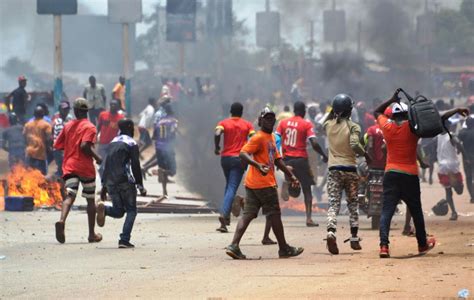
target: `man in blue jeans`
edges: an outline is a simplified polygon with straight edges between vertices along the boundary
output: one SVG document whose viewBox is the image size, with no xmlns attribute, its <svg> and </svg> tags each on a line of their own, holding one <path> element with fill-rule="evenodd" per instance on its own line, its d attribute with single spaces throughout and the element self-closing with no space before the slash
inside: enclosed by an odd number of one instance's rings
<svg viewBox="0 0 474 300">
<path fill-rule="evenodd" d="M 226 180 L 226 184 L 220 217 L 219 215 L 220 226 L 217 231 L 224 233 L 228 231 L 226 226 L 230 225 L 230 215 L 234 199 L 242 179 L 245 169 L 239 157 L 240 151 L 245 144 L 248 138 L 255 133 L 253 126 L 250 122 L 242 118 L 243 110 L 243 104 L 236 102 L 231 105 L 230 113 L 231 117 L 223 120 L 218 123 L 215 129 L 215 134 L 214 138 L 216 155 L 221 155 L 221 164 Z M 224 137 L 223 148 L 221 151 L 220 142 L 222 134 Z"/>
<path fill-rule="evenodd" d="M 109 216 L 115 218 L 122 218 L 127 213 L 118 245 L 119 248 L 135 248 L 130 242 L 131 233 L 137 213 L 136 201 L 137 193 L 137 187 L 141 195 L 146 195 L 147 192 L 143 186 L 142 174 L 139 159 L 139 150 L 138 145 L 133 138 L 134 132 L 134 126 L 133 121 L 127 119 L 123 119 L 118 122 L 120 134 L 111 141 L 109 151 L 104 164 L 104 172 L 102 178 L 101 202 L 97 204 L 97 222 L 98 226 L 103 227 L 105 222 L 105 216 Z M 103 205 L 104 201 L 108 192 L 112 200 L 113 207 Z"/>
</svg>

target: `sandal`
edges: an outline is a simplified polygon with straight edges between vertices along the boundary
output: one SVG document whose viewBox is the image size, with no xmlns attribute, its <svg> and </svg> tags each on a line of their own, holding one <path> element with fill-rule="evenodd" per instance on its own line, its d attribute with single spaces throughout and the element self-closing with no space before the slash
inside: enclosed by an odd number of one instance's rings
<svg viewBox="0 0 474 300">
<path fill-rule="evenodd" d="M 294 247 L 287 245 L 286 249 L 281 249 L 278 251 L 279 257 L 280 258 L 284 258 L 295 257 L 303 253 L 304 249 L 305 248 L 299 247 Z"/>
<path fill-rule="evenodd" d="M 104 202 L 100 201 L 97 205 L 96 210 L 97 215 L 96 216 L 96 220 L 97 224 L 99 227 L 103 227 L 105 223 L 105 207 Z"/>
<path fill-rule="evenodd" d="M 267 239 L 262 239 L 261 243 L 263 244 L 261 245 L 274 245 L 278 243 L 274 241 L 273 240 L 269 238 Z"/>
<path fill-rule="evenodd" d="M 101 241 L 103 237 L 102 236 L 100 233 L 95 233 L 94 237 L 92 238 L 89 237 L 88 240 L 89 243 L 97 243 Z"/>
<path fill-rule="evenodd" d="M 65 223 L 60 221 L 56 222 L 55 224 L 56 238 L 59 243 L 65 243 L 65 233 L 64 231 L 65 227 Z"/>
<path fill-rule="evenodd" d="M 226 247 L 226 254 L 233 258 L 234 259 L 246 259 L 246 257 L 241 251 L 238 245 L 228 245 L 230 246 Z"/>
</svg>

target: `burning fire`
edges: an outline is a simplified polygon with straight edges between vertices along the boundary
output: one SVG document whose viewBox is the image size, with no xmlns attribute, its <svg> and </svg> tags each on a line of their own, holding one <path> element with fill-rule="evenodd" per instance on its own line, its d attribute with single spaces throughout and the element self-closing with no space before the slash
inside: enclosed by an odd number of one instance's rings
<svg viewBox="0 0 474 300">
<path fill-rule="evenodd" d="M 12 171 L 8 174 L 7 179 L 8 191 L 7 189 L 8 196 L 30 196 L 34 198 L 34 205 L 37 207 L 42 207 L 46 206 L 48 207 L 57 206 L 61 203 L 62 197 L 60 184 L 56 181 L 48 180 L 39 170 L 28 168 L 20 164 L 13 167 Z M 2 186 L 2 194 L 5 193 Z"/>
<path fill-rule="evenodd" d="M 300 199 L 290 197 L 288 201 L 284 201 L 280 202 L 280 208 L 283 209 L 290 210 L 294 211 L 305 212 L 305 205 L 303 200 L 298 200 Z M 313 199 L 313 207 L 312 209 L 313 213 L 318 212 L 325 213 L 326 211 L 325 209 L 321 208 L 319 208 L 317 204 L 315 199 Z"/>
</svg>

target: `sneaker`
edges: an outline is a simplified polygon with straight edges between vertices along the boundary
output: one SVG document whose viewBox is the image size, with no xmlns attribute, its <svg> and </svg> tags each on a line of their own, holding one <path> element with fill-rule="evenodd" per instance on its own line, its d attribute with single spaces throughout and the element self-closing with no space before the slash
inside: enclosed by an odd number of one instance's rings
<svg viewBox="0 0 474 300">
<path fill-rule="evenodd" d="M 232 245 L 232 244 L 227 247 L 226 248 L 226 254 L 233 258 L 234 259 L 246 259 L 246 257 L 241 251 L 238 245 Z"/>
<path fill-rule="evenodd" d="M 337 247 L 336 237 L 335 233 L 331 232 L 329 232 L 328 231 L 326 240 L 327 242 L 327 248 L 330 253 L 334 255 L 335 255 L 339 254 L 338 245 Z"/>
<path fill-rule="evenodd" d="M 382 245 L 384 246 L 380 246 L 380 250 L 379 255 L 380 258 L 388 258 L 390 257 L 389 248 L 387 245 Z"/>
<path fill-rule="evenodd" d="M 135 246 L 129 242 L 127 241 L 119 240 L 118 244 L 118 248 L 134 248 Z"/>
<path fill-rule="evenodd" d="M 96 214 L 97 212 L 96 219 L 97 224 L 99 227 L 103 227 L 105 223 L 105 205 L 103 201 L 99 201 L 96 208 Z"/>
<path fill-rule="evenodd" d="M 287 245 L 288 246 L 284 249 L 280 249 L 278 252 L 279 258 L 285 258 L 294 257 L 298 256 L 303 253 L 304 249 L 305 248 L 299 247 L 294 247 Z"/>
<path fill-rule="evenodd" d="M 361 239 L 358 237 L 351 237 L 350 240 L 350 245 L 353 250 L 362 250 L 361 245 L 360 247 L 360 243 Z"/>
<path fill-rule="evenodd" d="M 458 214 L 455 212 L 454 211 L 449 219 L 451 221 L 456 221 L 458 218 Z"/>
<path fill-rule="evenodd" d="M 427 253 L 435 247 L 436 242 L 435 238 L 429 238 L 427 241 L 427 242 L 426 246 L 422 247 L 418 247 L 419 254 L 422 255 L 423 255 Z"/>
</svg>

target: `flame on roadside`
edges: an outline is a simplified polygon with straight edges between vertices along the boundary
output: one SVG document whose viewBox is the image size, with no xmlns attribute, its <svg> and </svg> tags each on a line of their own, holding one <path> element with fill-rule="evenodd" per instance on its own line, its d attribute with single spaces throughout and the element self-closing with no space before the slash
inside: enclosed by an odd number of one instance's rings
<svg viewBox="0 0 474 300">
<path fill-rule="evenodd" d="M 49 180 L 38 170 L 26 167 L 22 164 L 18 164 L 12 168 L 12 171 L 7 175 L 8 196 L 30 196 L 34 198 L 34 203 L 35 207 L 49 207 L 58 206 L 62 201 L 61 186 L 56 180 Z M 1 189 L 2 195 L 5 193 L 2 185 Z"/>
<path fill-rule="evenodd" d="M 288 201 L 284 201 L 280 202 L 280 208 L 283 209 L 301 212 L 305 212 L 305 205 L 303 200 L 298 200 L 300 199 L 290 197 Z M 319 213 L 317 212 L 323 213 L 328 212 L 324 209 L 319 207 L 318 206 L 316 202 L 316 199 L 313 199 L 313 207 L 312 209 L 313 213 Z"/>
</svg>

